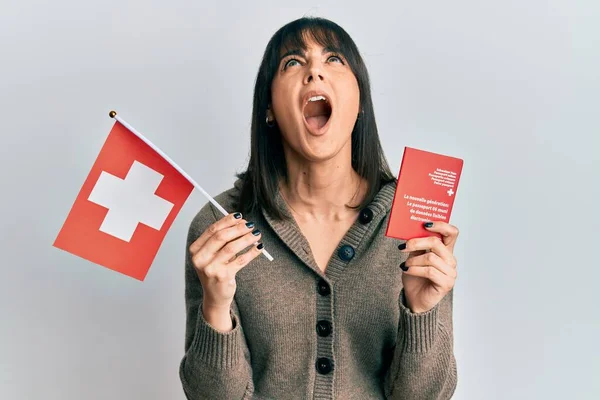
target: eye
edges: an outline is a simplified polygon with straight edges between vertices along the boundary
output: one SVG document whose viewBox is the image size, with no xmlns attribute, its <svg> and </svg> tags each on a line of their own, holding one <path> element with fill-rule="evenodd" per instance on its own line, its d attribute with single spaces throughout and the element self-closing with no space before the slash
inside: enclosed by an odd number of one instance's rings
<svg viewBox="0 0 600 400">
<path fill-rule="evenodd" d="M 299 61 L 297 59 L 293 58 L 285 62 L 283 68 L 284 70 L 288 68 L 289 66 L 293 66 L 292 62 L 295 62 L 299 64 Z"/>
<path fill-rule="evenodd" d="M 329 61 L 333 59 L 336 60 L 342 64 L 343 64 L 342 58 L 340 56 L 336 55 L 332 55 L 330 56 L 329 56 L 327 60 Z"/>
</svg>

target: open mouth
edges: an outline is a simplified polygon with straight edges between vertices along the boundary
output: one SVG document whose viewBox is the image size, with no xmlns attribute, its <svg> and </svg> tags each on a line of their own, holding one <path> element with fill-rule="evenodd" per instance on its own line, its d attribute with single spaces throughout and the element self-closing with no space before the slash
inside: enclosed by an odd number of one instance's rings
<svg viewBox="0 0 600 400">
<path fill-rule="evenodd" d="M 322 95 L 315 95 L 308 98 L 303 110 L 304 117 L 308 126 L 312 131 L 317 132 L 321 130 L 327 123 L 331 117 L 332 109 L 331 105 L 327 99 L 327 98 Z"/>
</svg>

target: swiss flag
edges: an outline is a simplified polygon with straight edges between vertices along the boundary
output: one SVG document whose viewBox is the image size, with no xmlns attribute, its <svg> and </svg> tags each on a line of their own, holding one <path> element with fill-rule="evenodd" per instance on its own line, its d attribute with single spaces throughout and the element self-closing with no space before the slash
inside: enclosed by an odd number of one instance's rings
<svg viewBox="0 0 600 400">
<path fill-rule="evenodd" d="M 108 268 L 143 281 L 169 228 L 194 188 L 193 184 L 165 159 L 141 139 L 117 120 L 110 132 L 53 245 L 61 249 Z"/>
</svg>

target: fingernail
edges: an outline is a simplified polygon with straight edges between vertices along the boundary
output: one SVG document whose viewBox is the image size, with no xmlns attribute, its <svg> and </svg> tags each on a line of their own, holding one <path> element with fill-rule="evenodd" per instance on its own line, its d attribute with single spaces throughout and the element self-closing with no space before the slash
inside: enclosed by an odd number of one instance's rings
<svg viewBox="0 0 600 400">
<path fill-rule="evenodd" d="M 409 267 L 405 265 L 405 262 L 403 262 L 400 264 L 400 268 L 404 271 L 408 271 Z"/>
<path fill-rule="evenodd" d="M 258 236 L 260 234 L 260 230 L 258 229 L 256 229 L 252 231 L 252 234 L 256 236 Z"/>
<path fill-rule="evenodd" d="M 401 243 L 403 244 L 398 245 L 398 249 L 401 250 L 405 250 L 406 248 L 406 243 Z"/>
<path fill-rule="evenodd" d="M 259 243 L 257 246 L 258 251 L 259 250 L 262 250 L 264 246 L 264 245 L 263 243 Z"/>
<path fill-rule="evenodd" d="M 234 218 L 236 219 L 240 219 L 242 216 L 242 214 L 238 212 L 237 212 L 233 214 Z"/>
<path fill-rule="evenodd" d="M 427 222 L 423 224 L 425 228 L 431 228 L 433 226 L 433 222 Z"/>
<path fill-rule="evenodd" d="M 246 227 L 250 229 L 254 227 L 254 223 L 252 222 L 248 222 L 244 225 L 246 225 Z"/>
</svg>

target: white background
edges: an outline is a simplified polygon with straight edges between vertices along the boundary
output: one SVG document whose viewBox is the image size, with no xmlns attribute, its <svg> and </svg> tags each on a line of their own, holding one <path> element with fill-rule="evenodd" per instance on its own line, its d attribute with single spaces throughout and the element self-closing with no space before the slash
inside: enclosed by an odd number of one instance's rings
<svg viewBox="0 0 600 400">
<path fill-rule="evenodd" d="M 304 15 L 324 16 L 340 24 L 353 36 L 369 68 L 377 120 L 385 153 L 396 174 L 404 145 L 464 158 L 464 167 L 451 220 L 461 231 L 455 253 L 460 267 L 455 292 L 455 345 L 459 376 L 456 399 L 590 399 L 600 397 L 599 358 L 600 317 L 597 309 L 600 143 L 600 3 L 596 1 L 377 1 L 255 2 L 129 1 L 0 1 L 1 230 L 0 303 L 0 399 L 184 399 L 177 371 L 183 353 L 184 325 L 183 261 L 188 223 L 206 200 L 197 191 L 191 196 L 166 237 L 145 282 L 136 281 L 51 247 L 112 125 L 107 112 L 112 109 L 149 138 L 214 195 L 228 188 L 247 159 L 253 83 L 267 39 L 282 25 Z"/>
</svg>

